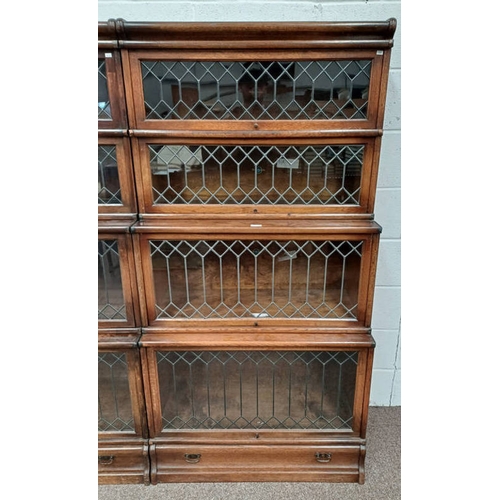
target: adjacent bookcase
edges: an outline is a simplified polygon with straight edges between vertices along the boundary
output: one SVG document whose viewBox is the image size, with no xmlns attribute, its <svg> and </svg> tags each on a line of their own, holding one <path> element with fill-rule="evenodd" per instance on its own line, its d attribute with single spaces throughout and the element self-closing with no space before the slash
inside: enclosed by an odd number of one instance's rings
<svg viewBox="0 0 500 500">
<path fill-rule="evenodd" d="M 99 483 L 156 483 L 163 482 L 274 481 L 364 482 L 366 434 L 374 347 L 371 324 L 380 228 L 373 217 L 390 57 L 397 22 L 299 23 L 149 23 L 112 19 L 99 23 L 98 186 L 99 252 Z"/>
</svg>

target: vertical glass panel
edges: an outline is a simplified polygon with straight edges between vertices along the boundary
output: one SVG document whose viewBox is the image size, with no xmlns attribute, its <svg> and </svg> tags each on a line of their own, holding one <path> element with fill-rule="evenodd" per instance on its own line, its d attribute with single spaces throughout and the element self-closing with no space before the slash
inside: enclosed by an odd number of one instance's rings
<svg viewBox="0 0 500 500">
<path fill-rule="evenodd" d="M 157 358 L 163 426 L 163 430 L 178 429 L 347 429 L 352 428 L 354 396 L 358 354 L 354 352 L 337 352 L 243 351 L 230 352 L 218 351 L 201 351 L 197 352 L 157 352 Z"/>
<path fill-rule="evenodd" d="M 106 71 L 106 62 L 104 58 L 99 58 L 98 61 L 98 119 L 105 120 L 111 119 L 110 101 L 109 98 L 108 85 Z"/>
<path fill-rule="evenodd" d="M 218 146 L 154 145 L 150 144 L 149 149 L 154 204 L 238 204 L 309 205 L 327 204 L 340 205 L 359 205 L 364 149 L 364 145 L 300 146 L 267 147 L 261 146 Z"/>
<path fill-rule="evenodd" d="M 119 255 L 118 250 L 118 242 L 115 240 L 99 240 L 98 245 L 98 318 L 101 320 L 124 320 L 126 319 L 124 298 L 122 284 Z"/>
<path fill-rule="evenodd" d="M 235 241 L 150 241 L 156 302 L 157 318 L 313 318 L 348 319 L 356 317 L 362 246 L 362 242 L 304 241 Z"/>
<path fill-rule="evenodd" d="M 116 153 L 116 147 L 113 145 L 98 145 L 98 203 L 107 205 L 112 204 L 122 204 L 120 186 L 118 174 L 118 169 Z"/>
<path fill-rule="evenodd" d="M 219 120 L 262 119 L 266 120 L 365 119 L 369 88 L 371 67 L 371 60 L 332 61 L 264 62 L 216 62 L 172 61 L 159 60 L 141 62 L 146 119 L 208 119 Z"/>
<path fill-rule="evenodd" d="M 131 397 L 129 387 L 128 373 L 126 357 L 124 353 L 99 353 L 98 364 L 98 425 L 99 431 L 134 431 L 134 427 Z"/>
</svg>

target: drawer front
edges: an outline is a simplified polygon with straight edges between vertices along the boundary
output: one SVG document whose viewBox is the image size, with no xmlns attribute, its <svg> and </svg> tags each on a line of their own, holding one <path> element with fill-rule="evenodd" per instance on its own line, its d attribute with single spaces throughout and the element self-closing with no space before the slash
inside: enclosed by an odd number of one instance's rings
<svg viewBox="0 0 500 500">
<path fill-rule="evenodd" d="M 220 446 L 212 445 L 204 445 L 198 446 L 194 444 L 178 445 L 156 444 L 155 449 L 156 477 L 152 478 L 152 482 L 205 481 L 307 481 L 356 482 L 360 480 L 360 463 L 361 445 L 323 446 L 293 446 L 249 445 L 245 446 L 233 445 Z"/>
<path fill-rule="evenodd" d="M 110 446 L 99 446 L 98 455 L 98 464 L 99 484 L 149 484 L 149 463 L 148 448 L 147 444 L 131 444 L 122 445 L 118 444 Z"/>
</svg>

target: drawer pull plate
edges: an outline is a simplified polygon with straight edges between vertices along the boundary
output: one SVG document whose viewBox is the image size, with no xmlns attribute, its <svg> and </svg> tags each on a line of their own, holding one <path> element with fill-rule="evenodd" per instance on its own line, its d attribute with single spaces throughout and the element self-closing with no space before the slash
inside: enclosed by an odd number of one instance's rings
<svg viewBox="0 0 500 500">
<path fill-rule="evenodd" d="M 113 463 L 115 457 L 111 455 L 107 456 L 101 455 L 103 456 L 98 456 L 98 460 L 99 464 L 104 465 L 108 465 Z"/>
<path fill-rule="evenodd" d="M 317 452 L 315 455 L 316 461 L 320 463 L 327 463 L 331 461 L 331 453 L 323 453 Z"/>
<path fill-rule="evenodd" d="M 201 455 L 202 454 L 185 454 L 184 457 L 187 463 L 197 463 L 200 461 Z"/>
</svg>

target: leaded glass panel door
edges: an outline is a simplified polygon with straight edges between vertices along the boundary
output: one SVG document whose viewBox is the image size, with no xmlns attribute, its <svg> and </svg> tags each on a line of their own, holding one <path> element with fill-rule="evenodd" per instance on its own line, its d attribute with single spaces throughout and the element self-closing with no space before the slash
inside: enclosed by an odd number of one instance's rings
<svg viewBox="0 0 500 500">
<path fill-rule="evenodd" d="M 140 333 L 138 329 L 114 329 L 100 330 L 98 344 L 98 360 L 97 364 L 98 382 L 98 462 L 99 484 L 136 483 L 149 483 L 149 461 L 147 441 L 148 433 L 144 389 L 138 344 Z"/>
<path fill-rule="evenodd" d="M 141 60 L 141 73 L 143 86 L 145 115 L 146 120 L 246 120 L 267 120 L 366 119 L 372 60 L 366 59 L 345 61 L 337 60 L 271 61 L 170 61 L 160 60 Z"/>
<path fill-rule="evenodd" d="M 123 82 L 123 74 L 121 64 L 120 52 L 112 49 L 103 49 L 98 51 L 98 121 L 99 129 L 125 129 L 127 126 L 125 100 Z"/>
<path fill-rule="evenodd" d="M 260 236 L 256 238 L 244 237 L 209 238 L 204 240 L 166 237 L 159 235 L 141 235 L 141 249 L 149 324 L 191 323 L 196 324 L 270 325 L 326 325 L 338 327 L 369 324 L 371 310 L 370 292 L 373 286 L 373 269 L 375 264 L 378 234 L 362 235 L 357 234 L 326 239 L 302 235 L 299 239 L 288 236 L 277 238 Z"/>
<path fill-rule="evenodd" d="M 129 140 L 125 138 L 105 137 L 100 137 L 98 143 L 98 210 L 99 214 L 127 214 L 131 217 L 135 217 L 137 211 L 132 162 Z"/>
<path fill-rule="evenodd" d="M 145 411 L 145 402 L 140 360 L 139 349 L 137 345 L 138 333 L 127 333 L 129 330 L 109 331 L 99 334 L 98 367 L 98 425 L 99 439 L 110 439 L 114 437 L 130 438 L 132 437 L 147 438 L 147 423 Z"/>
<path fill-rule="evenodd" d="M 162 432 L 173 430 L 224 429 L 284 430 L 288 429 L 305 430 L 311 429 L 352 430 L 355 385 L 358 353 L 334 352 L 286 351 L 222 351 L 157 351 L 157 361 L 162 413 Z"/>
<path fill-rule="evenodd" d="M 135 326 L 139 310 L 136 279 L 133 258 L 131 237 L 127 234 L 106 233 L 104 229 L 100 229 L 98 244 L 98 325 L 103 328 Z"/>
<path fill-rule="evenodd" d="M 132 407 L 132 397 L 130 391 L 129 371 L 128 368 L 127 357 L 124 352 L 100 352 L 98 358 L 98 382 L 99 386 L 98 401 L 99 413 L 98 426 L 99 432 L 135 433 L 135 425 Z"/>
<path fill-rule="evenodd" d="M 300 213 L 356 214 L 361 216 L 373 212 L 374 186 L 371 181 L 376 165 L 373 153 L 376 139 L 372 138 L 295 141 L 280 142 L 279 140 L 253 141 L 243 138 L 231 140 L 210 138 L 210 142 L 201 136 L 188 141 L 160 140 L 138 140 L 136 147 L 139 168 L 137 184 L 143 187 L 139 194 L 140 211 L 145 214 L 187 214 L 198 213 L 201 205 L 205 213 L 222 214 L 230 212 L 253 214 L 257 204 L 261 213 L 277 214 Z"/>
<path fill-rule="evenodd" d="M 308 431 L 303 435 L 312 438 L 316 432 L 359 436 L 362 430 L 362 419 L 368 403 L 366 385 L 366 379 L 370 373 L 373 354 L 373 339 L 368 335 L 350 335 L 347 343 L 341 335 L 319 336 L 312 339 L 325 347 L 311 350 L 311 341 L 306 334 L 292 335 L 295 348 L 286 347 L 286 334 L 278 340 L 280 347 L 271 345 L 280 335 L 269 334 L 269 342 L 261 345 L 249 335 L 230 334 L 223 336 L 212 335 L 208 341 L 206 336 L 198 335 L 190 342 L 189 334 L 175 333 L 168 335 L 146 334 L 141 343 L 144 347 L 151 387 L 152 403 L 150 415 L 150 432 L 152 436 L 179 435 L 186 431 L 201 437 L 205 431 L 216 431 L 225 436 L 224 431 L 263 431 L 275 436 L 277 432 Z M 190 345 L 192 350 L 172 347 L 176 345 Z M 358 348 L 343 346 L 349 342 L 358 344 Z M 217 443 L 219 438 L 213 434 L 213 442 Z M 328 347 L 329 343 L 338 347 Z"/>
<path fill-rule="evenodd" d="M 334 51 L 306 50 L 294 54 L 294 59 L 290 61 L 290 53 L 282 51 L 239 51 L 235 55 L 219 53 L 217 59 L 211 59 L 211 53 L 200 51 L 183 52 L 149 51 L 133 50 L 130 55 L 136 127 L 143 129 L 162 129 L 209 128 L 213 130 L 230 128 L 234 130 L 279 130 L 284 122 L 295 121 L 298 127 L 319 130 L 323 128 L 374 128 L 379 116 L 379 86 L 371 84 L 380 78 L 384 60 L 384 51 L 368 50 L 353 51 L 351 56 Z"/>
</svg>

